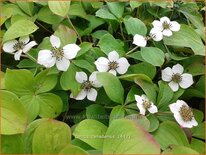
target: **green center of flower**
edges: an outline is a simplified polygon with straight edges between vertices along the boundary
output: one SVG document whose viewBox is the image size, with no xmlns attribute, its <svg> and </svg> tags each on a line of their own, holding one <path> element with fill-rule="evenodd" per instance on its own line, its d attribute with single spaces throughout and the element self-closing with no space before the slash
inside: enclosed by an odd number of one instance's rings
<svg viewBox="0 0 206 155">
<path fill-rule="evenodd" d="M 53 47 L 52 51 L 52 55 L 58 59 L 62 59 L 64 57 L 64 53 L 62 48 L 59 48 Z"/>
<path fill-rule="evenodd" d="M 147 109 L 151 107 L 151 104 L 149 100 L 143 100 L 143 106 L 146 110 Z"/>
<path fill-rule="evenodd" d="M 187 122 L 192 120 L 193 116 L 192 108 L 189 107 L 185 105 L 184 105 L 180 108 L 180 112 L 179 110 L 181 116 L 183 120 Z"/>
<path fill-rule="evenodd" d="M 111 61 L 113 62 L 109 62 L 108 66 L 109 64 L 109 70 L 115 70 L 119 67 L 117 62 L 115 61 Z"/>
<path fill-rule="evenodd" d="M 165 21 L 163 23 L 163 28 L 165 29 L 169 29 L 171 25 Z"/>
<path fill-rule="evenodd" d="M 177 73 L 178 74 L 173 74 L 172 77 L 172 81 L 176 82 L 177 83 L 181 82 L 182 80 L 182 79 L 181 75 Z"/>
<path fill-rule="evenodd" d="M 25 46 L 26 45 L 22 42 L 20 41 L 14 45 L 13 48 L 13 49 L 17 50 L 15 51 L 22 50 Z"/>
<path fill-rule="evenodd" d="M 89 81 L 85 81 L 84 83 L 83 81 L 82 87 L 81 85 L 82 89 L 83 89 L 87 91 L 89 91 L 92 87 L 92 83 Z"/>
</svg>

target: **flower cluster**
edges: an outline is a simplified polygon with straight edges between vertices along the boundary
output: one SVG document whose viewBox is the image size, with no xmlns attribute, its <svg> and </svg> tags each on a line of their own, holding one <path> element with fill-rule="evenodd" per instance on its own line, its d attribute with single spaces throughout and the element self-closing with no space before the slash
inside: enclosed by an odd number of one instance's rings
<svg viewBox="0 0 206 155">
<path fill-rule="evenodd" d="M 145 36 L 147 37 L 138 34 L 134 35 L 133 41 L 133 45 L 134 44 L 140 47 L 145 47 L 147 45 L 147 41 L 151 39 L 153 39 L 155 41 L 161 41 L 163 38 L 163 36 L 169 37 L 172 36 L 173 32 L 172 34 L 173 31 L 176 32 L 180 30 L 180 24 L 178 22 L 174 21 L 169 21 L 171 20 L 167 17 L 163 17 L 159 19 L 161 20 L 160 21 L 156 20 L 155 19 L 152 23 L 153 27 L 150 31 L 149 36 Z"/>
<path fill-rule="evenodd" d="M 96 88 L 99 88 L 103 85 L 98 81 L 96 76 L 98 72 L 108 72 L 114 75 L 114 76 L 125 74 L 130 66 L 128 60 L 124 57 L 120 57 L 117 51 L 111 51 L 107 57 L 99 57 L 94 63 L 96 66 L 97 71 L 93 72 L 88 78 L 87 74 L 84 72 L 76 72 L 75 78 L 77 82 L 81 85 L 81 89 L 79 93 L 75 95 L 71 93 L 70 97 L 78 100 L 82 100 L 86 98 L 91 101 L 96 101 L 97 96 L 97 92 Z M 60 71 L 67 71 L 70 65 L 72 59 L 76 57 L 78 53 L 81 49 L 78 45 L 74 44 L 68 44 L 62 47 L 60 40 L 57 36 L 52 35 L 50 38 L 50 42 L 52 46 L 52 49 L 44 49 L 39 51 L 38 54 L 37 63 L 47 68 L 50 68 L 56 65 L 57 69 Z M 169 17 L 163 17 L 158 20 L 154 20 L 152 23 L 153 27 L 150 31 L 149 36 L 143 36 L 138 34 L 134 35 L 133 43 L 139 47 L 144 47 L 147 45 L 147 41 L 151 39 L 155 41 L 161 41 L 164 36 L 168 37 L 172 36 L 173 32 L 176 32 L 180 30 L 180 24 L 175 21 L 170 21 Z M 190 87 L 194 83 L 192 75 L 184 72 L 184 68 L 179 64 L 175 64 L 172 68 L 168 67 L 164 69 L 161 73 L 163 81 L 168 82 L 169 87 L 175 92 L 178 91 L 179 87 L 185 89 Z M 198 124 L 195 119 L 191 108 L 185 102 L 181 100 L 177 100 L 177 102 L 169 105 L 169 108 L 173 114 L 178 123 L 183 127 L 190 128 Z M 29 35 L 24 37 L 20 37 L 19 40 L 13 40 L 6 42 L 3 46 L 3 50 L 8 53 L 13 53 L 15 60 L 20 60 L 21 53 L 26 53 L 33 47 L 38 44 L 34 41 L 29 42 Z M 140 96 L 135 94 L 136 104 L 140 112 L 140 114 L 145 115 L 147 111 L 153 114 L 158 112 L 157 106 L 144 94 Z"/>
</svg>

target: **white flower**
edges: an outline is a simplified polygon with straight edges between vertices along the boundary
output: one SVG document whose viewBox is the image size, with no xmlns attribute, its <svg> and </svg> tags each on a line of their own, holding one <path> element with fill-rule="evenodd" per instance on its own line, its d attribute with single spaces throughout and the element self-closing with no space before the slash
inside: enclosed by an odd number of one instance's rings
<svg viewBox="0 0 206 155">
<path fill-rule="evenodd" d="M 135 99 L 137 103 L 137 107 L 139 108 L 140 112 L 140 114 L 145 115 L 145 114 L 147 110 L 151 113 L 157 113 L 158 111 L 157 107 L 154 105 L 154 103 L 149 100 L 146 95 L 142 94 L 144 95 L 138 96 L 140 95 L 135 95 Z"/>
<path fill-rule="evenodd" d="M 160 30 L 156 28 L 152 28 L 149 35 L 150 35 L 151 38 L 155 41 L 161 41 L 163 39 L 163 35 L 161 31 Z"/>
<path fill-rule="evenodd" d="M 169 21 L 171 20 L 167 17 L 164 17 L 160 18 L 160 21 L 156 20 L 154 20 L 152 24 L 154 27 L 155 28 L 160 30 L 161 32 L 162 30 L 163 35 L 166 36 L 172 36 L 172 31 L 176 31 L 175 32 L 180 30 L 180 24 L 178 22 L 174 21 Z"/>
<path fill-rule="evenodd" d="M 29 51 L 33 46 L 37 45 L 38 44 L 34 41 L 29 42 L 30 39 L 29 36 L 23 36 L 25 37 L 20 37 L 19 40 L 12 40 L 7 42 L 3 44 L 3 50 L 8 53 L 15 53 L 14 55 L 14 59 L 16 60 L 20 60 L 20 55 L 21 57 L 22 52 L 25 53 Z"/>
<path fill-rule="evenodd" d="M 96 71 L 94 72 L 90 75 L 89 80 L 86 73 L 82 72 L 77 72 L 76 74 L 76 78 L 77 82 L 81 84 L 81 87 L 82 89 L 78 95 L 74 97 L 71 93 L 70 97 L 75 99 L 78 100 L 83 100 L 87 95 L 87 99 L 92 101 L 96 101 L 97 93 L 97 91 L 92 87 L 96 87 L 97 88 L 102 86 L 99 82 L 96 77 L 96 73 L 97 73 Z"/>
<path fill-rule="evenodd" d="M 125 74 L 127 71 L 130 65 L 127 60 L 127 59 L 123 57 L 119 58 L 119 54 L 115 51 L 113 51 L 108 54 L 108 59 L 104 57 L 101 57 L 96 60 L 95 63 L 96 66 L 98 71 L 101 72 L 109 72 L 116 76 L 117 73 L 121 74 Z"/>
<path fill-rule="evenodd" d="M 133 38 L 133 44 L 134 44 L 140 47 L 145 47 L 147 44 L 147 38 L 141 35 L 137 34 L 135 34 Z"/>
<path fill-rule="evenodd" d="M 197 126 L 198 124 L 194 117 L 192 110 L 185 102 L 181 100 L 177 100 L 177 102 L 169 105 L 169 107 L 172 113 L 173 113 L 176 120 L 180 125 L 182 127 L 188 128 L 192 128 L 193 126 Z"/>
<path fill-rule="evenodd" d="M 40 50 L 38 54 L 38 60 L 37 62 L 42 65 L 46 67 L 47 68 L 53 67 L 56 63 L 58 70 L 63 71 L 67 71 L 68 67 L 69 69 L 70 61 L 71 59 L 75 58 L 80 49 L 80 48 L 78 45 L 74 44 L 68 44 L 66 45 L 62 48 L 60 47 L 61 43 L 59 38 L 56 36 L 52 35 L 50 38 L 50 43 L 52 44 L 53 48 L 52 50 Z"/>
<path fill-rule="evenodd" d="M 194 82 L 193 83 L 193 78 L 191 74 L 185 73 L 183 73 L 184 69 L 180 64 L 177 64 L 172 67 L 173 68 L 168 67 L 163 70 L 162 71 L 162 80 L 170 83 L 169 84 L 169 85 L 171 89 L 175 92 L 179 89 L 179 86 L 184 89 L 185 89 L 191 86 Z"/>
</svg>

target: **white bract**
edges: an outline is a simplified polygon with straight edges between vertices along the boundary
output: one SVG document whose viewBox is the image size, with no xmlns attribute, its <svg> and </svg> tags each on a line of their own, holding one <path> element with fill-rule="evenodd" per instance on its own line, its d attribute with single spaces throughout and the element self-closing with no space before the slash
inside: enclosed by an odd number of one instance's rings
<svg viewBox="0 0 206 155">
<path fill-rule="evenodd" d="M 184 89 L 185 89 L 191 86 L 194 82 L 193 83 L 193 78 L 191 74 L 185 73 L 183 73 L 184 69 L 180 64 L 177 64 L 172 67 L 173 68 L 168 67 L 163 70 L 162 71 L 162 80 L 168 82 L 170 87 L 174 92 L 178 91 L 179 87 L 179 86 Z"/>
<path fill-rule="evenodd" d="M 152 28 L 150 32 L 148 37 L 143 36 L 138 34 L 135 34 L 133 38 L 133 44 L 134 44 L 140 47 L 145 47 L 147 45 L 147 41 L 150 39 L 153 39 L 155 41 L 161 41 L 163 39 L 163 35 L 161 31 L 160 30 L 156 28 Z"/>
<path fill-rule="evenodd" d="M 127 59 L 123 57 L 119 58 L 119 54 L 115 51 L 113 51 L 108 54 L 108 59 L 104 57 L 102 57 L 98 58 L 95 62 L 96 67 L 99 72 L 109 72 L 116 76 L 117 73 L 121 74 L 125 74 L 127 71 L 130 65 L 131 64 L 129 64 Z"/>
<path fill-rule="evenodd" d="M 14 53 L 14 59 L 16 60 L 20 60 L 20 59 L 22 52 L 25 53 L 27 53 L 30 49 L 36 45 L 38 44 L 34 41 L 29 42 L 30 39 L 29 36 L 23 36 L 25 37 L 20 37 L 19 40 L 12 40 L 7 42 L 3 44 L 3 50 L 8 53 Z"/>
<path fill-rule="evenodd" d="M 149 100 L 146 95 L 142 94 L 144 95 L 138 96 L 140 95 L 135 95 L 135 99 L 137 103 L 136 102 L 138 109 L 139 107 L 140 113 L 140 114 L 145 115 L 146 111 L 149 111 L 151 113 L 157 113 L 158 111 L 157 107 L 154 105 L 154 103 Z"/>
<path fill-rule="evenodd" d="M 74 44 L 68 44 L 66 45 L 62 48 L 60 47 L 61 43 L 59 38 L 56 36 L 52 35 L 50 38 L 50 42 L 52 45 L 53 49 L 51 50 L 46 49 L 44 50 L 40 50 L 38 54 L 38 60 L 37 62 L 42 65 L 46 67 L 46 68 L 50 68 L 54 66 L 56 63 L 58 70 L 63 71 L 67 71 L 67 68 L 68 70 L 70 64 L 70 60 L 74 59 L 79 51 L 80 49 L 80 47 L 78 45 Z"/>
<path fill-rule="evenodd" d="M 70 95 L 70 97 L 75 99 L 78 100 L 83 100 L 86 96 L 87 98 L 87 99 L 92 101 L 96 101 L 97 93 L 97 92 L 94 88 L 94 87 L 98 88 L 102 86 L 99 82 L 96 77 L 96 73 L 97 73 L 96 71 L 94 72 L 90 75 L 89 80 L 86 73 L 82 72 L 78 72 L 76 73 L 76 77 L 75 77 L 77 82 L 81 84 L 81 89 L 80 93 L 76 96 L 73 96 L 73 94 Z"/>
<path fill-rule="evenodd" d="M 167 17 L 164 17 L 160 18 L 160 21 L 156 20 L 154 20 L 152 24 L 154 27 L 155 28 L 160 30 L 164 36 L 172 36 L 173 32 L 172 34 L 172 31 L 176 32 L 180 30 L 180 24 L 178 22 L 174 21 L 169 21 L 171 20 Z"/>
<path fill-rule="evenodd" d="M 176 120 L 180 125 L 181 127 L 188 128 L 192 128 L 193 126 L 197 126 L 198 124 L 194 117 L 192 110 L 185 102 L 181 100 L 177 100 L 177 102 L 169 105 L 169 107 L 172 113 L 173 113 Z"/>
</svg>

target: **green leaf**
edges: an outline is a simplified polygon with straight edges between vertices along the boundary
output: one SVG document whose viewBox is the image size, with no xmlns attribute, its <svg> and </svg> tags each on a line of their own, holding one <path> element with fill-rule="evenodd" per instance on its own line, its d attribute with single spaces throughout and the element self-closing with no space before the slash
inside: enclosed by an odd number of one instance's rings
<svg viewBox="0 0 206 155">
<path fill-rule="evenodd" d="M 70 6 L 70 2 L 72 1 L 48 1 L 48 5 L 50 10 L 55 14 L 63 17 L 67 16 L 69 11 Z"/>
<path fill-rule="evenodd" d="M 83 18 L 87 20 L 89 20 L 87 14 L 84 9 L 81 3 L 82 2 L 73 2 L 70 7 L 69 14 L 69 15 L 76 16 Z"/>
<path fill-rule="evenodd" d="M 73 63 L 77 66 L 81 68 L 83 68 L 87 70 L 92 73 L 93 72 L 95 71 L 95 66 L 90 63 L 86 60 L 73 60 Z"/>
<path fill-rule="evenodd" d="M 18 1 L 16 2 L 19 7 L 26 13 L 31 16 L 33 15 L 34 3 L 32 2 L 20 2 Z"/>
<path fill-rule="evenodd" d="M 28 70 L 23 70 L 25 69 L 19 70 L 13 70 L 7 69 L 5 76 L 5 83 L 6 89 L 13 92 L 19 96 L 28 95 L 32 94 L 34 92 L 34 88 L 32 86 L 34 82 L 34 78 L 32 73 Z"/>
<path fill-rule="evenodd" d="M 38 28 L 32 21 L 28 20 L 20 20 L 11 25 L 7 31 L 5 33 L 3 37 L 3 42 L 10 41 L 8 40 L 16 39 L 16 38 L 28 35 L 36 31 Z"/>
<path fill-rule="evenodd" d="M 132 121 L 139 126 L 140 126 L 146 130 L 147 132 L 149 130 L 150 126 L 150 122 L 147 118 L 146 116 L 139 114 L 130 114 L 132 115 L 127 115 L 125 118 Z"/>
<path fill-rule="evenodd" d="M 192 74 L 194 76 L 204 75 L 205 73 L 205 65 L 201 62 L 195 62 L 191 64 L 186 68 L 185 67 L 185 72 Z"/>
<path fill-rule="evenodd" d="M 4 154 L 23 154 L 24 152 L 23 153 L 23 148 L 22 135 L 18 134 L 14 135 L 1 135 L 1 153 Z"/>
<path fill-rule="evenodd" d="M 152 65 L 146 62 L 143 62 L 133 65 L 130 66 L 127 72 L 127 74 L 144 74 L 150 78 L 153 79 L 155 77 L 156 73 L 156 68 Z"/>
<path fill-rule="evenodd" d="M 198 126 L 192 128 L 192 136 L 197 138 L 204 139 L 205 139 L 205 122 L 201 122 L 203 123 L 199 123 Z"/>
<path fill-rule="evenodd" d="M 174 146 L 170 146 L 170 148 L 168 148 L 161 153 L 163 154 L 199 154 L 199 153 L 192 149 L 188 147 L 183 146 L 179 146 L 173 145 Z"/>
<path fill-rule="evenodd" d="M 93 148 L 91 146 L 84 142 L 76 138 L 74 138 L 71 142 L 71 144 L 79 147 L 85 150 L 92 150 Z"/>
<path fill-rule="evenodd" d="M 32 154 L 32 143 L 33 137 L 35 130 L 39 127 L 42 122 L 48 121 L 48 119 L 44 119 L 46 118 L 42 119 L 38 119 L 30 123 L 27 127 L 23 135 L 23 139 L 24 151 L 25 154 Z"/>
<path fill-rule="evenodd" d="M 86 119 L 86 120 L 81 121 L 76 127 L 73 133 L 74 137 L 79 139 L 88 144 L 94 148 L 98 150 L 102 150 L 103 144 L 104 139 L 100 137 L 103 136 L 104 136 L 107 130 L 107 127 L 103 124 L 95 120 L 90 119 Z"/>
<path fill-rule="evenodd" d="M 111 100 L 117 103 L 123 104 L 124 100 L 124 90 L 121 83 L 118 78 L 110 73 L 104 72 L 106 73 L 98 73 L 97 76 L 98 81 L 102 84 L 106 93 Z M 119 91 L 116 91 L 117 90 Z"/>
<path fill-rule="evenodd" d="M 115 16 L 109 12 L 109 10 L 105 8 L 102 8 L 98 10 L 95 15 L 98 17 L 99 17 L 103 19 L 117 20 Z"/>
<path fill-rule="evenodd" d="M 77 36 L 74 30 L 69 28 L 70 27 L 68 27 L 64 25 L 59 25 L 57 29 L 54 34 L 55 35 L 59 37 L 61 42 L 61 45 L 62 47 L 68 44 L 75 43 L 76 43 L 77 37 Z"/>
<path fill-rule="evenodd" d="M 39 126 L 35 131 L 33 136 L 32 147 L 32 153 L 35 154 L 55 154 L 59 153 L 59 151 L 63 149 L 66 145 L 70 143 L 71 139 L 71 132 L 70 127 L 66 124 L 62 122 L 50 119 L 48 121 L 42 122 Z"/>
<path fill-rule="evenodd" d="M 79 45 L 81 49 L 80 50 L 77 54 L 76 58 L 77 57 L 78 57 L 84 54 L 90 50 L 91 48 L 92 50 L 92 43 L 88 42 L 84 42 Z"/>
<path fill-rule="evenodd" d="M 68 154 L 66 155 L 71 154 L 90 154 L 81 148 L 77 146 L 72 145 L 68 145 L 66 146 L 58 153 L 59 155 L 64 154 Z"/>
<path fill-rule="evenodd" d="M 36 90 L 36 94 L 45 93 L 43 92 L 48 92 L 53 89 L 56 85 L 57 84 L 58 76 L 57 74 L 51 74 L 49 73 L 49 69 L 47 69 L 43 71 L 36 75 L 35 80 L 34 86 Z"/>
<path fill-rule="evenodd" d="M 75 76 L 76 76 L 76 72 L 78 71 L 76 67 L 72 64 L 71 63 L 69 68 L 65 73 L 64 71 L 60 79 L 61 88 L 62 86 L 63 90 L 71 90 L 74 96 L 78 94 L 80 89 L 80 84 L 76 81 Z"/>
<path fill-rule="evenodd" d="M 122 118 L 124 118 L 125 114 L 125 110 L 123 106 L 117 105 L 119 106 L 115 106 L 112 110 L 110 114 L 109 120 L 109 124 L 110 123 L 114 120 Z"/>
<path fill-rule="evenodd" d="M 154 47 L 145 47 L 141 48 L 141 55 L 144 60 L 149 63 L 155 66 L 162 66 L 165 60 L 165 56 L 163 51 L 158 48 Z"/>
<path fill-rule="evenodd" d="M 40 108 L 38 101 L 36 98 L 36 96 L 30 95 L 25 95 L 21 97 L 20 100 L 22 103 L 28 114 L 28 122 L 30 122 L 34 120 L 39 114 Z"/>
<path fill-rule="evenodd" d="M 200 55 L 204 56 L 205 54 L 205 48 L 203 43 L 201 39 L 198 34 L 194 31 L 194 29 L 186 25 L 181 25 L 180 31 L 179 31 L 175 33 L 170 37 L 165 37 L 164 39 L 164 43 L 167 45 L 177 46 L 184 47 L 188 47 L 192 49 L 195 55 Z"/>
<path fill-rule="evenodd" d="M 117 120 L 113 120 L 108 129 L 105 136 L 108 136 L 108 138 L 105 138 L 103 146 L 103 154 L 159 154 L 160 152 L 159 144 L 154 140 L 152 136 L 139 126 L 132 122 L 132 121 L 125 119 L 119 119 Z M 148 149 L 145 149 L 145 145 L 146 147 Z"/>
<path fill-rule="evenodd" d="M 130 17 L 130 18 L 127 19 L 127 18 L 124 19 L 124 23 L 128 34 L 132 34 L 133 35 L 137 34 L 145 36 L 147 33 L 147 28 L 143 22 L 137 18 Z"/>
<path fill-rule="evenodd" d="M 135 96 L 133 95 L 142 95 L 143 93 L 143 91 L 142 90 L 137 88 L 136 86 L 132 86 L 132 87 L 128 93 L 125 101 L 125 104 L 127 104 L 135 101 Z"/>
<path fill-rule="evenodd" d="M 93 119 L 98 121 L 104 124 L 108 123 L 107 122 L 107 115 L 105 110 L 104 107 L 98 104 L 93 104 L 87 107 L 86 108 L 86 115 L 87 119 Z"/>
<path fill-rule="evenodd" d="M 159 125 L 159 121 L 157 117 L 155 115 L 151 114 L 148 116 L 147 117 L 147 118 L 150 122 L 150 127 L 148 131 L 151 132 L 153 132 L 158 129 Z"/>
<path fill-rule="evenodd" d="M 107 5 L 109 9 L 116 17 L 120 19 L 122 16 L 124 12 L 125 4 L 126 3 L 120 2 L 107 2 Z"/>
<path fill-rule="evenodd" d="M 37 20 L 39 20 L 46 23 L 51 24 L 57 24 L 61 22 L 64 18 L 57 15 L 56 15 L 52 12 L 51 11 L 48 6 L 44 6 L 46 7 L 41 8 L 37 15 Z"/>
<path fill-rule="evenodd" d="M 154 134 L 155 139 L 157 140 L 163 150 L 172 145 L 176 145 L 189 146 L 189 143 L 186 136 L 184 132 L 176 123 L 168 121 L 164 121 L 166 122 L 161 123 L 158 129 L 158 130 L 155 131 Z"/>
<path fill-rule="evenodd" d="M 170 103 L 169 101 L 173 98 L 173 94 L 174 94 L 172 90 L 169 86 L 168 83 L 162 82 L 164 81 L 160 81 L 158 82 L 159 86 L 159 91 L 158 95 L 157 100 L 158 109 L 168 108 L 169 103 Z"/>
<path fill-rule="evenodd" d="M 132 9 L 133 10 L 138 7 L 142 5 L 143 2 L 134 1 L 130 1 L 130 5 Z"/>
<path fill-rule="evenodd" d="M 6 7 L 8 5 L 2 5 L 1 8 L 2 9 L 1 14 L 1 18 L 0 25 L 4 24 L 4 22 L 12 16 L 12 8 Z"/>
<path fill-rule="evenodd" d="M 98 45 L 103 52 L 107 55 L 109 55 L 107 54 L 115 50 L 120 56 L 123 56 L 125 52 L 122 44 L 115 39 L 112 35 L 108 33 L 109 34 L 106 34 L 102 37 L 100 39 Z"/>
<path fill-rule="evenodd" d="M 156 103 L 156 99 L 157 93 L 154 85 L 152 81 L 149 77 L 145 76 L 136 76 L 134 79 L 135 83 L 140 86 L 145 93 L 148 98 L 154 103 Z M 148 80 L 149 79 L 151 80 Z"/>
<path fill-rule="evenodd" d="M 39 116 L 45 118 L 55 118 L 61 114 L 63 105 L 62 101 L 60 97 L 54 94 L 50 93 L 44 93 L 46 94 L 41 94 L 37 96 L 37 99 L 40 106 Z"/>
<path fill-rule="evenodd" d="M 205 143 L 203 141 L 193 138 L 192 139 L 190 146 L 191 148 L 195 150 L 201 154 L 205 154 Z"/>
<path fill-rule="evenodd" d="M 1 134 L 7 135 L 23 133 L 27 124 L 27 114 L 22 104 L 16 95 L 11 92 L 2 90 L 1 93 L 2 97 L 1 112 L 1 124 L 2 122 L 1 129 Z"/>
</svg>

